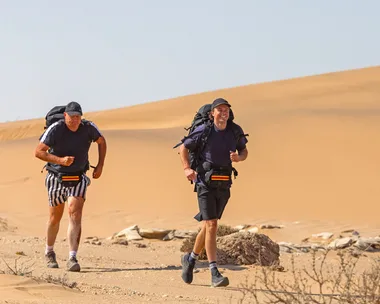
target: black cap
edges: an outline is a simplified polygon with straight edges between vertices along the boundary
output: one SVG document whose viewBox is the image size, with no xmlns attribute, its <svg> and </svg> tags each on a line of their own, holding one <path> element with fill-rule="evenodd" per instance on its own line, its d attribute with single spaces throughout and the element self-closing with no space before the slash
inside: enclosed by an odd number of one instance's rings
<svg viewBox="0 0 380 304">
<path fill-rule="evenodd" d="M 224 105 L 222 104 L 229 106 L 227 107 L 231 107 L 231 106 L 225 99 L 221 98 L 218 98 L 214 100 L 212 104 L 211 109 L 212 110 L 218 106 L 220 105 Z"/>
<path fill-rule="evenodd" d="M 69 103 L 68 103 L 65 109 L 65 111 L 68 115 L 72 116 L 74 115 L 78 115 L 82 116 L 82 109 L 79 103 L 73 101 Z"/>
</svg>

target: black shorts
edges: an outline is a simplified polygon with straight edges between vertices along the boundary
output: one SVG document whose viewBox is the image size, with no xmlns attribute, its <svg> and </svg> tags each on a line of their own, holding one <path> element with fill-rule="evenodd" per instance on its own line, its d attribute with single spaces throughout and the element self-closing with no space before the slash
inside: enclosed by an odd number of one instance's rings
<svg viewBox="0 0 380 304">
<path fill-rule="evenodd" d="M 230 188 L 224 189 L 210 189 L 205 187 L 201 185 L 197 185 L 197 193 L 199 209 L 199 213 L 194 217 L 197 221 L 217 219 L 221 219 L 224 210 L 227 204 L 230 197 Z"/>
</svg>

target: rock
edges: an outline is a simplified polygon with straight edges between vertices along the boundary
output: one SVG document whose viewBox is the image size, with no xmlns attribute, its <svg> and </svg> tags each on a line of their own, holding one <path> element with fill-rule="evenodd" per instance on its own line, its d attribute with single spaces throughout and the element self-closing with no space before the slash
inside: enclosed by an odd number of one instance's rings
<svg viewBox="0 0 380 304">
<path fill-rule="evenodd" d="M 173 240 L 175 237 L 174 231 L 173 230 L 171 231 L 165 236 L 164 236 L 162 240 L 164 241 Z"/>
<path fill-rule="evenodd" d="M 285 227 L 282 225 L 274 225 L 268 224 L 264 224 L 260 226 L 260 229 L 281 229 Z"/>
<path fill-rule="evenodd" d="M 280 251 L 283 252 L 288 253 L 292 253 L 294 250 L 293 244 L 292 243 L 282 242 L 278 242 L 278 244 L 280 247 Z"/>
<path fill-rule="evenodd" d="M 233 228 L 239 231 L 243 230 L 249 227 L 249 225 L 243 224 L 244 225 L 240 225 L 233 227 Z"/>
<path fill-rule="evenodd" d="M 247 232 L 238 232 L 232 234 L 217 238 L 217 256 L 218 264 L 250 265 L 253 264 L 264 266 L 279 265 L 280 247 L 277 243 L 274 242 L 266 235 Z"/>
<path fill-rule="evenodd" d="M 353 229 L 348 229 L 343 231 L 340 233 L 345 234 L 350 234 L 354 236 L 359 236 L 360 234 L 359 232 Z"/>
<path fill-rule="evenodd" d="M 311 237 L 315 239 L 327 240 L 331 238 L 334 234 L 329 232 L 321 232 L 323 233 L 316 234 L 312 234 L 312 236 Z"/>
<path fill-rule="evenodd" d="M 101 245 L 102 243 L 96 238 L 90 238 L 92 239 L 88 239 L 83 242 L 86 244 L 97 245 Z"/>
<path fill-rule="evenodd" d="M 248 229 L 244 231 L 248 231 L 247 232 L 255 234 L 259 232 L 259 228 L 257 227 L 250 227 L 252 228 L 248 228 Z"/>
<path fill-rule="evenodd" d="M 112 241 L 112 244 L 124 245 L 128 245 L 128 243 L 127 239 L 119 238 L 115 239 Z"/>
<path fill-rule="evenodd" d="M 96 237 L 90 236 L 88 237 L 87 237 L 84 239 L 91 240 L 97 241 L 99 239 L 95 236 Z"/>
<path fill-rule="evenodd" d="M 146 244 L 138 243 L 134 243 L 134 245 L 138 248 L 145 248 L 148 246 Z"/>
<path fill-rule="evenodd" d="M 296 252 L 309 253 L 307 252 L 321 250 L 326 250 L 326 248 L 325 247 L 320 245 L 321 244 L 295 244 L 284 242 L 278 242 L 278 244 L 280 247 L 281 252 L 291 253 Z"/>
<path fill-rule="evenodd" d="M 190 238 L 197 234 L 197 232 L 191 231 L 187 231 L 175 230 L 174 233 L 174 237 L 177 238 L 181 239 L 184 238 Z"/>
<path fill-rule="evenodd" d="M 285 246 L 280 246 L 280 252 L 285 253 L 291 253 L 293 252 L 292 248 Z"/>
<path fill-rule="evenodd" d="M 137 225 L 135 225 L 130 227 L 129 227 L 121 231 L 115 235 L 115 238 L 121 238 L 125 237 L 128 241 L 135 240 L 140 240 L 144 239 L 140 236 L 139 231 L 139 229 Z"/>
<path fill-rule="evenodd" d="M 353 242 L 353 241 L 350 237 L 346 237 L 344 238 L 336 239 L 330 243 L 329 242 L 328 249 L 342 249 L 350 246 Z"/>
<path fill-rule="evenodd" d="M 379 249 L 380 249 L 380 240 L 376 238 L 358 238 L 353 246 L 361 250 L 366 251 L 375 251 Z"/>
<path fill-rule="evenodd" d="M 145 238 L 152 239 L 157 239 L 162 240 L 171 230 L 158 229 L 154 228 L 152 229 L 139 229 L 138 234 L 139 232 L 139 235 Z"/>
</svg>

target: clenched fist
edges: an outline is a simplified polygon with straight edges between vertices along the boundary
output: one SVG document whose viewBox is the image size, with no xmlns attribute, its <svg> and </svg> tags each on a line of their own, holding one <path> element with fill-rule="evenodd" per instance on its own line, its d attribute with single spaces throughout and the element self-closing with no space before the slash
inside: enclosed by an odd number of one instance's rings
<svg viewBox="0 0 380 304">
<path fill-rule="evenodd" d="M 74 162 L 74 158 L 76 157 L 71 156 L 67 156 L 60 159 L 62 160 L 61 165 L 65 166 L 69 166 Z"/>
<path fill-rule="evenodd" d="M 230 158 L 232 162 L 238 162 L 240 161 L 240 157 L 238 153 L 236 152 L 234 152 L 230 151 Z"/>
<path fill-rule="evenodd" d="M 189 181 L 193 181 L 194 183 L 196 180 L 196 178 L 197 172 L 190 168 L 185 168 L 184 171 L 185 175 Z"/>
</svg>

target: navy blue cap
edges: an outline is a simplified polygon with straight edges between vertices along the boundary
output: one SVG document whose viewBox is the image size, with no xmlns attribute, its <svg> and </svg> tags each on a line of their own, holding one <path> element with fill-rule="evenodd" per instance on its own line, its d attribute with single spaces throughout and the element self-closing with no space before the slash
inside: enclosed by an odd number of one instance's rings
<svg viewBox="0 0 380 304">
<path fill-rule="evenodd" d="M 68 115 L 72 116 L 74 115 L 78 115 L 82 116 L 83 115 L 81 105 L 80 107 L 79 103 L 73 101 L 69 103 L 68 103 L 65 109 L 65 111 Z"/>
<path fill-rule="evenodd" d="M 232 107 L 231 106 L 225 99 L 221 98 L 218 98 L 214 100 L 212 104 L 211 109 L 212 110 L 218 106 L 221 105 L 227 105 L 228 107 Z"/>
</svg>

